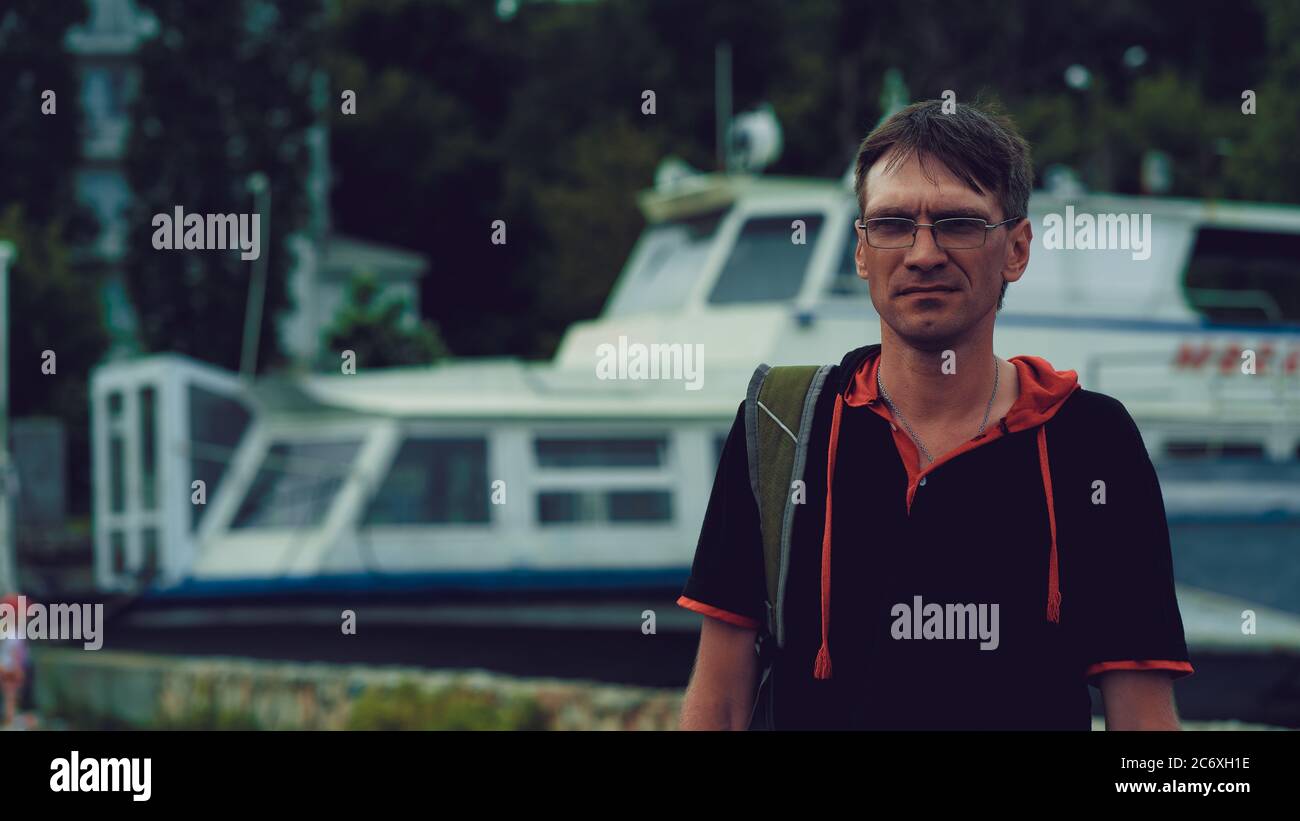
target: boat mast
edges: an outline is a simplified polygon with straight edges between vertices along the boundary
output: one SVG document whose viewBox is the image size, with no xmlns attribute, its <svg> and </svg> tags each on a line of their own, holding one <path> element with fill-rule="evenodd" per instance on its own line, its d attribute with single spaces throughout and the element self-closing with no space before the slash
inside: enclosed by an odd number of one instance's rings
<svg viewBox="0 0 1300 821">
<path fill-rule="evenodd" d="M 715 46 L 715 116 L 716 138 L 716 159 L 717 169 L 722 172 L 731 172 L 730 153 L 727 146 L 727 133 L 732 114 L 731 47 L 729 41 L 722 41 Z"/>
</svg>

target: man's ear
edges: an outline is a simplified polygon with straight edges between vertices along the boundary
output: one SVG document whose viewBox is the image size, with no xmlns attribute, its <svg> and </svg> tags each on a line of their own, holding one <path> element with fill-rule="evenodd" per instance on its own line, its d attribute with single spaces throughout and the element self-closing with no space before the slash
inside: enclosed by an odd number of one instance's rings
<svg viewBox="0 0 1300 821">
<path fill-rule="evenodd" d="M 869 274 L 866 267 L 865 243 L 861 235 L 855 227 L 855 233 L 858 237 L 854 255 L 856 271 L 858 277 L 865 281 L 869 280 Z"/>
<path fill-rule="evenodd" d="M 1011 228 L 1009 240 L 1007 243 L 1002 276 L 1005 281 L 1014 282 L 1020 279 L 1027 267 L 1029 260 L 1033 237 L 1032 227 L 1029 219 L 1025 218 Z"/>
</svg>

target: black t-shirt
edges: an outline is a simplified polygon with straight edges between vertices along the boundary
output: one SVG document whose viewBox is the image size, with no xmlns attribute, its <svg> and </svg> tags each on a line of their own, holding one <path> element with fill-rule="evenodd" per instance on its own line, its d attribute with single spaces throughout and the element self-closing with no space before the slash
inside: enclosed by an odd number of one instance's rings
<svg viewBox="0 0 1300 821">
<path fill-rule="evenodd" d="M 805 473 L 807 500 L 796 508 L 785 605 L 786 643 L 773 674 L 776 725 L 780 729 L 1006 729 L 1090 729 L 1089 682 L 1106 669 L 1163 668 L 1176 678 L 1191 672 L 1174 590 L 1169 537 L 1158 481 L 1135 424 L 1117 399 L 1077 389 L 1046 425 L 1057 532 L 1061 603 L 1059 623 L 1044 618 L 1049 539 L 1047 501 L 1034 429 L 1014 432 L 957 456 L 930 473 L 906 510 L 907 475 L 887 421 L 866 406 L 843 408 L 836 459 L 829 636 L 835 674 L 825 681 L 813 678 L 814 661 L 821 642 L 821 557 L 830 417 L 837 374 L 832 372 L 815 414 Z M 688 582 L 679 604 L 742 626 L 759 626 L 766 596 L 758 509 L 750 485 L 742 402 L 724 447 Z"/>
</svg>

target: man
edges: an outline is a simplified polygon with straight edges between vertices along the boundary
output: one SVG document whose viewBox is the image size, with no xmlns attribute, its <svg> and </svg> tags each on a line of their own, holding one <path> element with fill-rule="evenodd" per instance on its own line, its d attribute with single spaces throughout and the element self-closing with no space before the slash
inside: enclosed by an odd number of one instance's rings
<svg viewBox="0 0 1300 821">
<path fill-rule="evenodd" d="M 26 680 L 26 662 L 25 639 L 22 635 L 0 636 L 0 697 L 3 701 L 3 723 L 0 727 L 7 728 L 14 727 L 23 686 Z M 15 594 L 10 594 L 0 599 L 0 604 L 8 605 L 14 613 L 21 605 L 21 598 Z"/>
<path fill-rule="evenodd" d="M 1008 120 L 964 105 L 947 114 L 935 100 L 911 105 L 890 118 L 861 143 L 854 186 L 861 211 L 855 262 L 881 320 L 881 343 L 849 352 L 828 376 L 814 409 L 803 504 L 796 506 L 785 596 L 785 643 L 771 675 L 776 728 L 1090 729 L 1089 683 L 1101 689 L 1109 729 L 1178 729 L 1170 680 L 1192 673 L 1174 591 L 1168 530 L 1158 481 L 1135 424 L 1117 399 L 1080 388 L 1075 371 L 1058 371 L 1039 356 L 995 357 L 993 323 L 1008 284 L 1025 274 L 1033 237 L 1026 210 L 1033 176 L 1028 146 Z M 754 649 L 766 598 L 758 509 L 750 485 L 742 405 L 724 448 L 691 573 L 679 604 L 707 615 L 680 723 L 686 729 L 743 729 L 749 726 L 760 666 Z"/>
</svg>

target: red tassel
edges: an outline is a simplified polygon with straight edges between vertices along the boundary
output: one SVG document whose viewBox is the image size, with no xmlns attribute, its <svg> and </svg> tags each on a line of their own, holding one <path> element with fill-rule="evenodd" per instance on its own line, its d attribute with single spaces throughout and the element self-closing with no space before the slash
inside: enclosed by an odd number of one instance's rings
<svg viewBox="0 0 1300 821">
<path fill-rule="evenodd" d="M 814 664 L 814 678 L 823 680 L 831 678 L 831 663 L 828 642 L 830 611 L 830 586 L 832 530 L 832 490 L 841 417 L 843 404 L 843 394 L 838 394 L 835 400 L 831 426 L 828 455 L 826 497 L 821 569 L 821 612 L 822 642 Z"/>
<path fill-rule="evenodd" d="M 1049 593 L 1047 609 L 1047 619 L 1052 622 L 1059 624 L 1060 618 L 1060 613 L 1061 595 L 1058 589 L 1050 589 Z"/>
<path fill-rule="evenodd" d="M 824 642 L 819 649 L 815 662 L 814 673 L 814 678 L 821 680 L 829 679 L 831 676 L 831 660 L 828 645 Z"/>
</svg>

